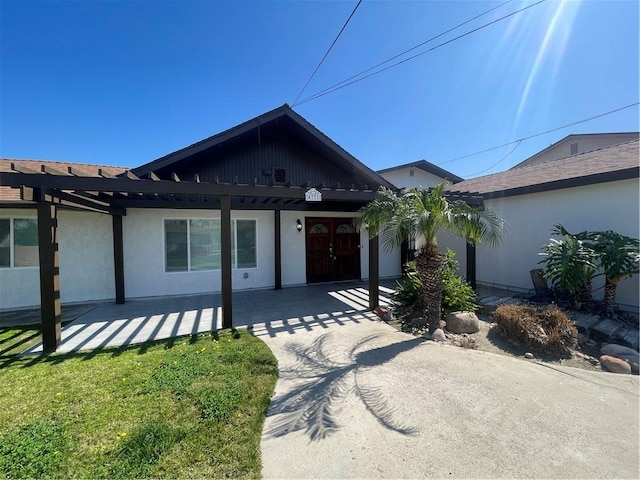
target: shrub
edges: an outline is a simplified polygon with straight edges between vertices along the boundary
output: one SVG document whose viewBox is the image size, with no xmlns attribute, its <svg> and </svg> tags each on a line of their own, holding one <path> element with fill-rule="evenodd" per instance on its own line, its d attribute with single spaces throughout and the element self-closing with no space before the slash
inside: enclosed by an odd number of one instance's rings
<svg viewBox="0 0 640 480">
<path fill-rule="evenodd" d="M 476 294 L 472 287 L 467 283 L 465 279 L 457 274 L 458 266 L 458 262 L 454 259 L 455 253 L 447 248 L 444 260 L 442 272 L 442 312 L 443 316 L 455 311 L 476 311 L 479 307 Z"/>
<path fill-rule="evenodd" d="M 441 308 L 443 316 L 454 311 L 476 311 L 479 307 L 476 294 L 472 287 L 465 280 L 465 279 L 457 274 L 458 267 L 458 263 L 454 258 L 456 253 L 448 249 L 443 260 L 441 279 L 442 277 L 442 299 Z M 405 266 L 405 274 L 400 282 L 396 282 L 396 292 L 393 296 L 394 300 L 404 305 L 411 305 L 416 301 L 423 286 L 422 282 L 416 270 L 415 262 L 408 262 Z"/>
<path fill-rule="evenodd" d="M 416 270 L 415 262 L 413 261 L 405 264 L 405 273 L 400 281 L 396 281 L 396 290 L 392 297 L 394 301 L 396 301 L 403 305 L 412 305 L 417 299 L 419 294 L 422 289 L 423 285 Z"/>
<path fill-rule="evenodd" d="M 555 305 L 540 307 L 529 305 L 501 305 L 495 310 L 494 317 L 500 332 L 508 338 L 518 341 L 528 348 L 540 352 L 561 355 L 570 355 L 570 350 L 577 345 L 577 329 L 574 323 Z"/>
</svg>

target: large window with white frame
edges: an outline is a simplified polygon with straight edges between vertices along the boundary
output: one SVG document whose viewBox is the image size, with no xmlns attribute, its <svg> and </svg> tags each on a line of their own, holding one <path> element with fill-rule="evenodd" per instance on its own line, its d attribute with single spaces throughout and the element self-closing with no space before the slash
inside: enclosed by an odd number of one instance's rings
<svg viewBox="0 0 640 480">
<path fill-rule="evenodd" d="M 164 219 L 165 248 L 165 272 L 178 272 L 212 270 L 221 269 L 221 233 L 220 220 L 214 219 Z M 256 220 L 238 219 L 231 222 L 232 244 L 232 268 L 257 268 L 256 239 Z"/>
<path fill-rule="evenodd" d="M 33 218 L 2 218 L 0 221 L 0 268 L 23 267 L 34 267 L 39 265 L 37 219 Z"/>
</svg>

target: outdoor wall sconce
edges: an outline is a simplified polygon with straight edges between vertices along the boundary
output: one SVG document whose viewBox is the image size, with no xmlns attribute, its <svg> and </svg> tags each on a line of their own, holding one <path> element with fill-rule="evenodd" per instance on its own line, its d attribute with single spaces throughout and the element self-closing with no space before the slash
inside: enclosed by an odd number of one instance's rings
<svg viewBox="0 0 640 480">
<path fill-rule="evenodd" d="M 365 222 L 364 227 L 367 231 L 369 229 L 369 225 L 370 224 L 366 223 Z"/>
<path fill-rule="evenodd" d="M 296 222 L 296 228 L 299 233 L 302 231 L 303 227 L 300 219 L 297 219 Z"/>
</svg>

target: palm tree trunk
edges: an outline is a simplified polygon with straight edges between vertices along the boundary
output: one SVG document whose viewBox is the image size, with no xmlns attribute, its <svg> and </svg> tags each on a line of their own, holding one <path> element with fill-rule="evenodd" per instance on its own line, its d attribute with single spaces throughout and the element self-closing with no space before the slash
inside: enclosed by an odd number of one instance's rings
<svg viewBox="0 0 640 480">
<path fill-rule="evenodd" d="M 605 308 L 605 316 L 613 316 L 615 307 L 615 300 L 616 294 L 617 282 L 611 281 L 610 279 L 606 279 L 605 284 L 604 302 Z"/>
<path fill-rule="evenodd" d="M 441 312 L 442 290 L 442 280 L 441 275 L 443 263 L 443 257 L 438 253 L 436 245 L 424 245 L 418 252 L 415 259 L 416 265 L 416 270 L 423 284 L 423 288 L 419 298 L 420 306 L 429 324 L 429 330 L 432 332 L 439 327 Z"/>
</svg>

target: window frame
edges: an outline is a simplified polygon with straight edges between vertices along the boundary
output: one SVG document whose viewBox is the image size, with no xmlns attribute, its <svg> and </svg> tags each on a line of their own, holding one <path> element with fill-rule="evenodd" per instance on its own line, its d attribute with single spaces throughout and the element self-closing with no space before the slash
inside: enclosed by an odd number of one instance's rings
<svg viewBox="0 0 640 480">
<path fill-rule="evenodd" d="M 35 222 L 36 228 L 36 235 L 37 233 L 37 216 L 31 216 L 16 216 L 0 217 L 0 220 L 9 220 L 9 243 L 10 261 L 9 265 L 5 266 L 0 265 L 0 271 L 13 270 L 38 269 L 40 265 L 39 254 L 39 244 L 38 247 L 38 262 L 34 265 L 25 265 L 15 266 L 15 220 L 31 220 Z"/>
<path fill-rule="evenodd" d="M 221 223 L 221 218 L 191 217 L 163 217 L 162 224 L 163 265 L 165 274 L 171 275 L 175 274 L 217 272 L 221 271 L 221 266 L 216 268 L 206 269 L 192 269 L 191 260 L 191 221 L 216 221 Z M 247 218 L 241 217 L 231 219 L 232 247 L 232 269 L 245 271 L 252 270 L 257 270 L 259 265 L 259 259 L 258 218 Z M 187 269 L 178 271 L 167 271 L 167 250 L 166 221 L 179 221 L 181 220 L 186 221 L 187 229 L 187 236 L 186 240 L 187 252 Z M 254 223 L 255 237 L 255 267 L 238 267 L 237 248 L 237 220 L 246 221 L 251 221 Z"/>
</svg>

